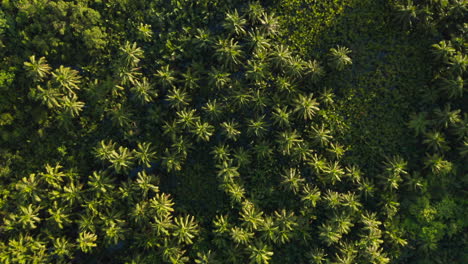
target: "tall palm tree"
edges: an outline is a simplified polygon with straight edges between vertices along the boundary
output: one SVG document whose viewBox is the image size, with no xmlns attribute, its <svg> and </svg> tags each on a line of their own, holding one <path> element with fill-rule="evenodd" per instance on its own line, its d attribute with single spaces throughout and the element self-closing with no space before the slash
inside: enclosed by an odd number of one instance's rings
<svg viewBox="0 0 468 264">
<path fill-rule="evenodd" d="M 40 81 L 44 79 L 50 72 L 51 68 L 47 63 L 46 57 L 42 57 L 38 59 L 37 61 L 34 55 L 29 57 L 29 61 L 28 62 L 24 62 L 24 66 L 27 72 L 27 76 L 33 79 L 33 81 Z"/>
<path fill-rule="evenodd" d="M 46 105 L 48 108 L 52 109 L 62 107 L 62 99 L 64 95 L 57 89 L 56 89 L 49 87 L 45 89 L 43 89 L 39 84 L 37 87 L 37 91 L 36 98 L 40 100 L 42 104 Z"/>
</svg>

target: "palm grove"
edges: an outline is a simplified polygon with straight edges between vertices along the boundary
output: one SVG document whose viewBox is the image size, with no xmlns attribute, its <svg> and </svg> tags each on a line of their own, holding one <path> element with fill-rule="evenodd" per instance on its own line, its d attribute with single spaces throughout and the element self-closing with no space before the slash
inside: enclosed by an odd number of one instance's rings
<svg viewBox="0 0 468 264">
<path fill-rule="evenodd" d="M 341 142 L 346 131 L 331 118 L 336 113 L 334 89 L 323 86 L 322 79 L 353 69 L 353 51 L 341 43 L 328 47 L 320 58 L 305 58 L 286 41 L 282 21 L 273 11 L 280 1 L 267 7 L 258 2 L 201 0 L 197 1 L 86 1 L 11 0 L 0 3 L 0 90 L 0 184 L 0 259 L 3 263 L 461 263 L 466 259 L 466 190 L 468 139 L 466 104 L 466 29 L 467 1 L 390 1 L 394 23 L 408 32 L 430 32 L 437 41 L 430 47 L 432 76 L 424 93 L 420 110 L 409 115 L 407 125 L 418 143 L 417 162 L 400 155 L 382 156 L 376 175 L 350 159 L 350 147 Z"/>
</svg>

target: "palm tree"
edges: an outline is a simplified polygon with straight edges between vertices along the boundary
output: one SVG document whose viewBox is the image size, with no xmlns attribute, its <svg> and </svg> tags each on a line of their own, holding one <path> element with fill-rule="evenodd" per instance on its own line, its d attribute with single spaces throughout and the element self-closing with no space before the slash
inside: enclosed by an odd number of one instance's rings
<svg viewBox="0 0 468 264">
<path fill-rule="evenodd" d="M 292 56 L 289 60 L 289 61 L 286 68 L 286 73 L 290 76 L 294 78 L 299 78 L 303 75 L 305 63 L 304 62 L 300 57 L 296 56 Z"/>
<path fill-rule="evenodd" d="M 232 34 L 235 34 L 239 36 L 244 35 L 246 32 L 244 27 L 245 27 L 247 23 L 246 19 L 245 19 L 238 14 L 237 9 L 235 9 L 234 12 L 229 12 L 227 13 L 224 21 L 222 24 L 223 27 Z"/>
<path fill-rule="evenodd" d="M 173 236 L 177 238 L 178 243 L 192 244 L 193 242 L 193 238 L 199 233 L 199 229 L 198 225 L 195 221 L 194 217 L 188 215 L 184 217 L 180 216 L 175 218 L 174 230 L 172 234 Z"/>
<path fill-rule="evenodd" d="M 251 119 L 247 121 L 247 134 L 251 136 L 262 137 L 263 137 L 267 130 L 268 125 L 266 121 L 264 121 L 265 117 L 266 116 L 261 116 L 255 119 Z"/>
<path fill-rule="evenodd" d="M 213 43 L 212 38 L 210 34 L 210 31 L 205 29 L 199 28 L 197 28 L 197 33 L 196 33 L 194 38 L 195 42 L 195 46 L 199 49 L 203 50 L 208 48 L 209 46 L 210 48 Z"/>
<path fill-rule="evenodd" d="M 144 54 L 143 50 L 139 47 L 137 47 L 137 43 L 135 41 L 132 45 L 127 40 L 123 47 L 120 47 L 120 51 L 122 52 L 122 56 L 123 64 L 124 66 L 132 68 L 137 66 L 141 59 L 144 58 Z"/>
<path fill-rule="evenodd" d="M 285 170 L 283 174 L 281 176 L 282 180 L 281 184 L 285 186 L 286 188 L 287 189 L 291 191 L 295 194 L 298 192 L 305 181 L 306 180 L 301 177 L 300 171 L 295 168 L 290 168 L 286 170 Z"/>
<path fill-rule="evenodd" d="M 245 75 L 248 80 L 251 80 L 255 82 L 259 82 L 263 80 L 264 80 L 267 75 L 267 67 L 266 63 L 260 61 L 254 60 L 250 60 L 248 61 L 247 62 L 247 67 Z"/>
<path fill-rule="evenodd" d="M 222 115 L 224 106 L 215 99 L 211 100 L 207 100 L 209 101 L 201 108 L 207 113 L 208 118 L 213 121 L 218 120 Z"/>
<path fill-rule="evenodd" d="M 114 184 L 113 179 L 108 176 L 105 172 L 101 171 L 97 172 L 98 171 L 93 171 L 92 175 L 89 177 L 88 184 L 91 188 L 90 189 L 98 193 L 105 193 L 113 190 L 115 185 Z"/>
<path fill-rule="evenodd" d="M 261 17 L 259 21 L 260 21 L 260 29 L 264 34 L 269 35 L 275 35 L 279 33 L 279 29 L 280 25 L 279 20 L 273 12 L 264 12 Z"/>
<path fill-rule="evenodd" d="M 325 74 L 325 72 L 323 68 L 320 63 L 316 60 L 313 60 L 305 62 L 304 67 L 307 75 L 311 77 L 310 78 L 312 82 L 316 82 L 322 78 Z"/>
<path fill-rule="evenodd" d="M 327 246 L 331 246 L 332 244 L 336 243 L 340 240 L 342 236 L 335 225 L 323 223 L 319 228 L 319 237 Z"/>
<path fill-rule="evenodd" d="M 316 186 L 313 187 L 313 188 L 308 184 L 306 183 L 303 188 L 302 190 L 301 201 L 305 203 L 307 206 L 316 207 L 317 203 L 321 198 L 321 193 L 318 187 Z"/>
<path fill-rule="evenodd" d="M 50 109 L 62 107 L 61 100 L 62 102 L 63 94 L 57 89 L 55 89 L 50 87 L 46 89 L 43 89 L 39 84 L 37 87 L 37 93 L 36 98 L 40 100 L 42 104 L 44 104 Z"/>
<path fill-rule="evenodd" d="M 138 149 L 134 150 L 134 155 L 139 165 L 143 166 L 143 165 L 149 168 L 151 167 L 151 162 L 155 160 L 156 156 L 156 152 L 154 149 L 151 145 L 151 143 L 145 142 L 141 143 L 138 143 L 137 148 Z"/>
<path fill-rule="evenodd" d="M 66 96 L 61 99 L 61 107 L 64 108 L 65 112 L 69 114 L 73 117 L 78 116 L 79 114 L 82 110 L 85 105 L 83 102 L 77 101 L 77 99 L 74 95 L 72 98 Z"/>
<path fill-rule="evenodd" d="M 327 178 L 332 184 L 333 186 L 337 181 L 341 181 L 341 177 L 344 176 L 345 172 L 344 171 L 341 167 L 338 161 L 334 161 L 334 162 L 329 164 L 326 168 L 325 171 Z"/>
<path fill-rule="evenodd" d="M 273 252 L 270 247 L 265 244 L 261 243 L 256 244 L 258 245 L 250 245 L 249 244 L 248 249 L 250 252 L 250 263 L 261 264 L 268 264 L 270 260 L 274 253 Z"/>
<path fill-rule="evenodd" d="M 247 44 L 251 51 L 256 52 L 261 52 L 267 50 L 271 47 L 271 45 L 267 37 L 261 32 L 257 30 L 251 30 L 253 31 L 249 31 L 248 35 Z"/>
<path fill-rule="evenodd" d="M 468 157 L 468 138 L 465 138 L 463 142 L 461 147 L 459 148 L 460 154 L 463 157 Z"/>
<path fill-rule="evenodd" d="M 197 136 L 197 141 L 201 140 L 205 141 L 209 141 L 210 137 L 213 135 L 215 127 L 206 122 L 202 122 L 198 120 L 199 121 L 196 121 L 192 130 L 190 131 L 193 133 Z"/>
<path fill-rule="evenodd" d="M 410 120 L 408 123 L 408 127 L 414 130 L 415 134 L 417 135 L 426 133 L 426 129 L 431 123 L 431 121 L 427 119 L 427 112 L 420 112 L 418 113 L 412 113 L 410 116 Z"/>
<path fill-rule="evenodd" d="M 34 55 L 29 57 L 29 62 L 24 62 L 24 68 L 26 69 L 28 77 L 33 79 L 33 81 L 40 81 L 44 79 L 50 72 L 51 68 L 47 63 L 46 57 L 42 57 L 38 59 L 37 61 Z"/>
<path fill-rule="evenodd" d="M 297 133 L 296 131 L 286 131 L 284 132 L 280 132 L 277 136 L 276 142 L 278 143 L 279 147 L 279 148 L 284 155 L 288 155 L 290 154 L 292 149 L 294 149 L 297 145 L 303 141 Z"/>
<path fill-rule="evenodd" d="M 287 106 L 282 107 L 278 106 L 276 106 L 273 110 L 272 117 L 274 126 L 275 125 L 277 125 L 282 128 L 289 127 L 290 125 L 290 112 L 287 108 Z"/>
<path fill-rule="evenodd" d="M 97 242 L 97 235 L 94 234 L 89 232 L 83 231 L 85 232 L 80 232 L 77 241 L 82 252 L 87 253 L 91 251 L 95 247 L 97 247 L 96 240 Z"/>
<path fill-rule="evenodd" d="M 196 115 L 196 109 L 192 109 L 188 110 L 184 109 L 182 110 L 181 110 L 176 113 L 179 118 L 177 121 L 177 123 L 181 124 L 186 128 L 193 128 L 196 122 L 201 118 Z"/>
<path fill-rule="evenodd" d="M 321 146 L 324 146 L 328 144 L 332 138 L 331 133 L 331 131 L 325 127 L 326 126 L 322 123 L 320 127 L 312 126 L 311 129 L 311 135 L 314 141 Z"/>
<path fill-rule="evenodd" d="M 174 210 L 173 205 L 174 207 L 174 203 L 172 200 L 170 196 L 170 194 L 160 193 L 156 193 L 154 197 L 149 200 L 149 207 L 155 211 L 157 216 L 163 218 L 170 215 Z"/>
<path fill-rule="evenodd" d="M 456 78 L 452 79 L 442 79 L 442 89 L 448 94 L 449 98 L 449 99 L 458 98 L 462 98 L 465 89 L 465 85 L 464 80 L 461 76 L 457 76 Z"/>
<path fill-rule="evenodd" d="M 326 88 L 324 88 L 320 94 L 320 101 L 322 102 L 328 106 L 333 106 L 335 94 L 333 93 L 332 89 Z"/>
<path fill-rule="evenodd" d="M 412 0 L 407 0 L 407 4 L 405 5 L 403 4 L 395 6 L 397 7 L 397 15 L 395 18 L 399 23 L 403 25 L 404 28 L 411 27 L 412 27 L 415 22 L 417 21 L 418 17 L 417 18 L 418 11 L 417 6 L 413 4 Z"/>
<path fill-rule="evenodd" d="M 137 80 L 134 82 L 134 86 L 130 89 L 134 94 L 134 96 L 137 100 L 143 104 L 152 102 L 155 97 L 157 96 L 157 91 L 153 90 L 151 85 L 146 77 L 143 77 L 142 81 L 141 82 Z"/>
<path fill-rule="evenodd" d="M 262 5 L 257 1 L 253 2 L 249 2 L 246 12 L 247 16 L 251 23 L 252 24 L 256 24 L 261 18 L 265 11 Z"/>
<path fill-rule="evenodd" d="M 449 57 L 449 61 L 450 69 L 453 73 L 457 75 L 461 75 L 465 72 L 468 65 L 468 56 L 467 56 L 464 54 L 458 52 L 454 55 Z"/>
<path fill-rule="evenodd" d="M 279 46 L 276 46 L 271 58 L 271 60 L 274 65 L 277 69 L 281 69 L 288 65 L 289 60 L 292 58 L 292 55 L 287 46 L 281 45 L 277 45 Z"/>
<path fill-rule="evenodd" d="M 237 65 L 240 63 L 243 56 L 243 52 L 240 45 L 232 38 L 227 39 L 219 38 L 215 46 L 216 47 L 215 56 L 217 60 L 221 63 L 227 68 L 231 68 L 235 65 Z"/>
<path fill-rule="evenodd" d="M 330 50 L 330 54 L 329 65 L 334 68 L 340 71 L 344 69 L 347 65 L 351 65 L 352 61 L 348 54 L 351 53 L 351 50 L 345 47 L 339 46 L 335 47 L 337 48 L 331 48 Z"/>
<path fill-rule="evenodd" d="M 242 205 L 242 209 L 240 213 L 240 218 L 243 222 L 243 225 L 246 226 L 247 230 L 253 231 L 258 229 L 261 225 L 263 222 L 263 212 L 257 208 L 254 204 L 246 200 L 247 201 L 244 201 Z"/>
<path fill-rule="evenodd" d="M 300 94 L 299 95 L 294 101 L 295 107 L 294 111 L 304 118 L 304 120 L 308 120 L 312 119 L 312 118 L 319 109 L 319 104 L 314 97 L 312 93 L 307 96 Z"/>
<path fill-rule="evenodd" d="M 191 99 L 188 93 L 181 89 L 175 88 L 171 89 L 168 94 L 166 100 L 169 102 L 171 107 L 180 110 L 181 108 L 189 105 L 191 101 Z"/>
<path fill-rule="evenodd" d="M 425 168 L 430 168 L 432 172 L 436 175 L 445 175 L 451 172 L 453 168 L 453 164 L 450 162 L 446 160 L 441 156 L 436 153 L 432 155 L 428 154 L 424 162 Z"/>
<path fill-rule="evenodd" d="M 198 82 L 200 79 L 199 75 L 196 71 L 192 71 L 192 68 L 188 68 L 186 72 L 182 74 L 182 76 L 185 90 L 186 89 L 195 89 L 199 87 Z"/>
<path fill-rule="evenodd" d="M 449 150 L 449 147 L 447 142 L 443 134 L 443 133 L 437 131 L 433 131 L 425 134 L 425 138 L 423 142 L 425 144 L 430 148 L 435 151 L 443 152 Z"/>
<path fill-rule="evenodd" d="M 461 118 L 460 115 L 461 111 L 462 110 L 458 109 L 452 111 L 450 103 L 449 103 L 445 105 L 443 110 L 439 109 L 441 108 L 437 108 L 433 111 L 436 117 L 436 121 L 439 126 L 446 128 L 450 125 L 455 125 L 460 122 L 461 122 Z"/>
<path fill-rule="evenodd" d="M 253 238 L 254 234 L 255 233 L 251 232 L 244 228 L 236 227 L 232 227 L 231 230 L 230 235 L 232 240 L 237 244 L 244 244 L 242 245 L 248 244 L 251 239 Z"/>
<path fill-rule="evenodd" d="M 433 45 L 432 44 L 433 49 L 433 53 L 436 57 L 436 59 L 441 61 L 444 62 L 448 62 L 448 60 L 456 51 L 453 47 L 451 41 L 449 40 L 443 40 L 438 43 Z"/>
<path fill-rule="evenodd" d="M 208 84 L 217 88 L 217 89 L 221 89 L 227 87 L 229 83 L 230 85 L 231 80 L 230 75 L 229 73 L 225 72 L 221 69 L 214 67 L 212 67 L 210 71 L 208 73 Z"/>
<path fill-rule="evenodd" d="M 80 81 L 81 77 L 78 75 L 78 71 L 72 69 L 68 67 L 64 67 L 62 64 L 60 67 L 53 72 L 52 73 L 53 78 L 54 76 L 54 81 L 59 84 L 61 88 L 68 91 L 71 95 L 75 95 L 74 91 L 72 90 L 79 90 L 78 84 L 82 81 Z"/>
<path fill-rule="evenodd" d="M 224 122 L 220 124 L 223 129 L 222 133 L 229 139 L 236 141 L 241 132 L 239 129 L 239 125 L 237 122 L 233 121 L 227 121 L 229 122 Z"/>
<path fill-rule="evenodd" d="M 130 168 L 133 164 L 133 159 L 132 152 L 128 149 L 122 146 L 120 146 L 117 151 L 113 150 L 111 154 L 109 160 L 111 164 L 110 168 L 112 168 L 118 173 L 122 172 L 127 173 Z"/>
<path fill-rule="evenodd" d="M 173 87 L 176 80 L 175 76 L 175 72 L 172 70 L 171 70 L 169 65 L 164 65 L 166 66 L 162 66 L 159 70 L 158 69 L 154 75 L 156 76 L 159 82 L 164 88 Z"/>
</svg>

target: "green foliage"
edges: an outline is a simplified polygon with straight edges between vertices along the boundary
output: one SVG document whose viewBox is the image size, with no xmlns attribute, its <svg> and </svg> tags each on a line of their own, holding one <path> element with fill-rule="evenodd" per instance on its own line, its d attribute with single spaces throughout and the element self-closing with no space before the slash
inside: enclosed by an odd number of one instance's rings
<svg viewBox="0 0 468 264">
<path fill-rule="evenodd" d="M 466 1 L 378 1 L 363 0 L 304 1 L 288 0 L 252 2 L 238 1 L 158 1 L 94 1 L 23 0 L 0 2 L 0 191 L 0 263 L 418 263 L 466 263 L 466 203 L 464 198 L 467 172 L 468 118 L 466 111 Z"/>
</svg>

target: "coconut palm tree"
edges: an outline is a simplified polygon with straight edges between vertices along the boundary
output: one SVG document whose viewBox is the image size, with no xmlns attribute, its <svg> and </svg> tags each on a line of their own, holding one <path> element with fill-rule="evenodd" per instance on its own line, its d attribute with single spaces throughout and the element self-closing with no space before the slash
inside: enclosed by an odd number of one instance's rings
<svg viewBox="0 0 468 264">
<path fill-rule="evenodd" d="M 410 120 L 408 123 L 408 127 L 414 130 L 415 134 L 418 135 L 426 133 L 427 126 L 428 127 L 431 123 L 431 121 L 427 119 L 427 112 L 421 112 L 417 113 L 412 113 L 410 116 Z"/>
<path fill-rule="evenodd" d="M 218 62 L 222 63 L 226 68 L 231 69 L 236 65 L 240 64 L 241 60 L 243 56 L 243 52 L 240 45 L 232 38 L 225 39 L 221 37 L 217 41 L 215 45 L 216 50 L 214 55 Z"/>
<path fill-rule="evenodd" d="M 248 36 L 247 41 L 246 40 L 247 45 L 253 53 L 259 52 L 267 50 L 271 47 L 270 41 L 268 39 L 261 31 L 257 30 L 253 30 L 248 32 Z"/>
<path fill-rule="evenodd" d="M 264 12 L 260 18 L 259 23 L 260 21 L 260 29 L 264 34 L 268 36 L 271 35 L 275 35 L 279 33 L 280 24 L 279 21 L 278 17 L 272 12 L 268 13 Z"/>
<path fill-rule="evenodd" d="M 213 126 L 206 122 L 202 122 L 199 120 L 197 120 L 194 125 L 191 131 L 191 132 L 195 134 L 196 136 L 197 141 L 203 140 L 204 141 L 209 141 L 210 138 L 213 134 L 215 129 L 214 126 Z"/>
<path fill-rule="evenodd" d="M 447 63 L 449 58 L 456 52 L 455 47 L 454 49 L 450 40 L 443 40 L 438 43 L 433 45 L 432 44 L 433 50 L 433 54 L 435 55 L 436 59 L 441 61 Z"/>
<path fill-rule="evenodd" d="M 137 144 L 137 148 L 138 149 L 134 150 L 134 155 L 139 165 L 143 166 L 143 165 L 149 168 L 151 167 L 151 162 L 155 160 L 156 156 L 156 152 L 149 142 L 145 142 L 141 143 L 140 142 Z"/>
<path fill-rule="evenodd" d="M 300 143 L 304 141 L 300 138 L 300 137 L 296 131 L 287 131 L 283 132 L 279 132 L 277 136 L 276 142 L 277 142 L 279 146 L 278 149 L 285 155 L 290 155 L 292 149 L 293 150 Z"/>
<path fill-rule="evenodd" d="M 239 125 L 237 122 L 233 121 L 227 121 L 229 122 L 224 122 L 220 124 L 223 129 L 222 134 L 226 136 L 229 139 L 236 141 L 241 132 L 239 129 Z"/>
<path fill-rule="evenodd" d="M 146 77 L 143 77 L 141 81 L 136 80 L 135 82 L 134 80 L 134 86 L 129 90 L 134 94 L 134 98 L 136 98 L 139 102 L 143 104 L 152 102 L 155 97 L 157 97 L 157 93 L 153 88 L 152 90 L 152 85 L 151 85 Z"/>
<path fill-rule="evenodd" d="M 159 70 L 157 70 L 155 74 L 154 74 L 158 80 L 159 84 L 163 86 L 165 88 L 174 87 L 174 84 L 176 80 L 175 76 L 176 74 L 170 67 L 169 65 L 164 65 L 166 66 L 162 66 Z"/>
<path fill-rule="evenodd" d="M 309 75 L 312 82 L 316 82 L 322 78 L 325 74 L 325 71 L 319 61 L 315 60 L 305 61 L 304 66 L 305 72 L 308 77 Z"/>
<path fill-rule="evenodd" d="M 396 6 L 397 10 L 397 13 L 395 18 L 405 29 L 409 27 L 410 28 L 413 26 L 418 19 L 418 9 L 416 5 L 414 5 L 412 0 L 407 0 L 407 4 L 400 4 Z"/>
<path fill-rule="evenodd" d="M 287 190 L 289 190 L 296 194 L 300 190 L 302 186 L 305 181 L 306 180 L 301 177 L 300 171 L 295 168 L 290 168 L 285 170 L 283 174 L 281 176 L 282 180 L 281 184 L 285 186 Z"/>
<path fill-rule="evenodd" d="M 174 229 L 172 233 L 172 235 L 176 238 L 177 238 L 178 243 L 192 244 L 195 237 L 199 232 L 199 227 L 197 223 L 195 222 L 195 218 L 192 216 L 186 215 L 188 216 L 183 217 L 183 216 L 176 217 L 174 221 Z"/>
<path fill-rule="evenodd" d="M 37 93 L 35 97 L 39 100 L 40 100 L 42 104 L 46 105 L 47 107 L 51 109 L 63 107 L 62 104 L 62 99 L 64 95 L 57 89 L 56 89 L 49 87 L 45 89 L 43 89 L 39 84 L 37 87 Z"/>
<path fill-rule="evenodd" d="M 301 94 L 299 94 L 297 98 L 294 100 L 295 108 L 294 110 L 296 113 L 304 118 L 304 120 L 310 120 L 315 115 L 318 110 L 319 112 L 319 104 L 314 97 L 312 93 L 308 94 L 310 95 L 305 96 Z"/>
<path fill-rule="evenodd" d="M 144 58 L 144 54 L 143 50 L 139 47 L 138 47 L 136 42 L 135 42 L 131 44 L 127 40 L 123 47 L 119 47 L 122 54 L 121 57 L 123 62 L 123 66 L 129 67 L 132 68 L 136 67 L 142 58 Z"/>
<path fill-rule="evenodd" d="M 232 34 L 239 36 L 246 34 L 245 27 L 247 23 L 246 19 L 239 15 L 237 10 L 236 8 L 233 12 L 229 12 L 227 13 L 224 21 L 222 24 L 223 28 L 225 29 Z"/>
<path fill-rule="evenodd" d="M 456 75 L 460 75 L 467 71 L 466 70 L 468 66 L 468 56 L 459 52 L 458 52 L 454 55 L 449 57 L 449 62 L 451 72 L 455 74 Z"/>
<path fill-rule="evenodd" d="M 291 113 L 286 106 L 283 107 L 277 106 L 273 108 L 272 116 L 273 124 L 276 125 L 277 125 L 282 128 L 288 127 L 290 126 L 290 122 L 291 116 L 290 118 Z"/>
<path fill-rule="evenodd" d="M 85 105 L 83 102 L 77 101 L 77 99 L 74 95 L 72 98 L 66 96 L 61 98 L 61 106 L 65 111 L 67 113 L 73 117 L 78 116 L 79 114 L 82 110 Z"/>
<path fill-rule="evenodd" d="M 247 122 L 247 134 L 251 136 L 255 136 L 260 138 L 264 136 L 264 135 L 267 131 L 268 125 L 266 121 L 264 120 L 265 118 L 265 116 L 260 116 L 254 119 L 249 119 Z"/>
<path fill-rule="evenodd" d="M 62 64 L 60 67 L 53 72 L 52 73 L 53 78 L 54 76 L 54 81 L 60 85 L 58 86 L 64 90 L 64 91 L 68 91 L 71 96 L 75 95 L 74 90 L 79 90 L 78 84 L 82 81 L 80 81 L 81 77 L 78 75 L 78 71 L 72 69 L 68 67 L 64 67 Z"/>
<path fill-rule="evenodd" d="M 199 121 L 200 117 L 196 115 L 196 109 L 189 109 L 191 110 L 186 109 L 182 109 L 176 113 L 178 117 L 177 123 L 182 124 L 184 128 L 193 128 L 196 122 Z"/>
<path fill-rule="evenodd" d="M 351 50 L 345 47 L 341 46 L 337 46 L 336 48 L 331 48 L 330 51 L 330 55 L 328 63 L 333 68 L 340 71 L 344 69 L 347 66 L 352 64 L 351 58 L 347 55 L 351 53 Z"/>
<path fill-rule="evenodd" d="M 167 97 L 166 101 L 168 101 L 169 102 L 171 107 L 176 109 L 179 110 L 183 108 L 184 107 L 189 105 L 191 101 L 191 99 L 188 93 L 182 89 L 176 88 L 175 87 L 169 91 Z"/>
<path fill-rule="evenodd" d="M 50 72 L 51 68 L 47 63 L 47 61 L 45 57 L 40 57 L 37 61 L 34 55 L 29 57 L 29 61 L 28 62 L 24 62 L 24 67 L 27 72 L 27 76 L 37 82 L 43 80 Z"/>
<path fill-rule="evenodd" d="M 441 127 L 448 128 L 449 125 L 456 126 L 460 121 L 461 123 L 461 119 L 460 115 L 461 111 L 462 110 L 458 109 L 452 111 L 450 103 L 449 103 L 444 106 L 444 109 L 437 108 L 434 110 L 434 114 L 436 117 L 436 123 Z"/>
<path fill-rule="evenodd" d="M 450 149 L 443 133 L 437 131 L 433 131 L 425 134 L 425 138 L 422 142 L 427 145 L 427 147 L 433 150 L 433 151 L 437 151 L 442 153 Z"/>
<path fill-rule="evenodd" d="M 461 76 L 457 76 L 457 77 L 449 79 L 442 79 L 442 90 L 446 92 L 448 94 L 449 98 L 449 99 L 458 98 L 462 98 L 464 92 L 466 88 L 465 86 L 464 80 Z"/>
<path fill-rule="evenodd" d="M 332 138 L 331 133 L 331 131 L 325 127 L 326 126 L 322 123 L 320 127 L 315 126 L 311 126 L 311 136 L 315 142 L 321 146 L 325 146 L 328 145 L 328 144 Z"/>
<path fill-rule="evenodd" d="M 132 156 L 132 152 L 127 148 L 121 146 L 116 150 L 112 151 L 111 156 L 110 154 L 109 162 L 111 163 L 110 167 L 112 168 L 118 173 L 124 172 L 124 173 L 128 172 L 128 171 L 133 164 L 133 161 L 134 157 Z"/>
<path fill-rule="evenodd" d="M 266 264 L 270 263 L 270 260 L 274 253 L 273 252 L 269 246 L 263 243 L 258 243 L 255 245 L 248 245 L 248 250 L 250 253 L 249 260 L 250 258 L 250 263 L 259 264 Z"/>
</svg>

